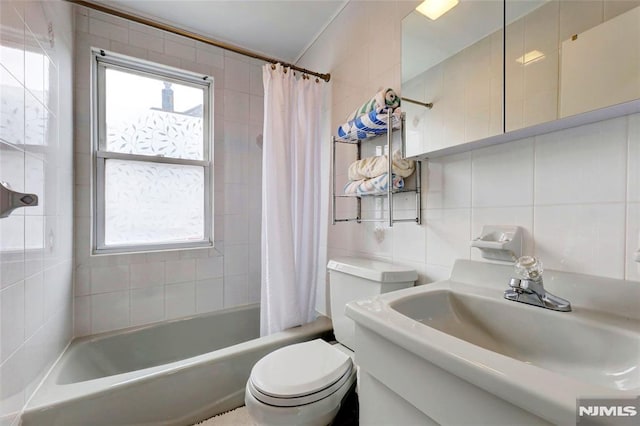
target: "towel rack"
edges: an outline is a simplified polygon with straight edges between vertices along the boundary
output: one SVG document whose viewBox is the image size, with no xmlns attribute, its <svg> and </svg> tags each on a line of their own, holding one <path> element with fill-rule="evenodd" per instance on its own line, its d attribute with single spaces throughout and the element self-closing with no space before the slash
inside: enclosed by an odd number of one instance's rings
<svg viewBox="0 0 640 426">
<path fill-rule="evenodd" d="M 415 179 L 415 189 L 393 189 L 392 178 L 393 157 L 392 142 L 394 130 L 399 130 L 401 137 L 401 155 L 405 156 L 405 112 L 398 116 L 389 111 L 387 122 L 387 131 L 383 134 L 372 134 L 362 139 L 350 134 L 345 137 L 339 137 L 333 136 L 331 140 L 332 152 L 332 224 L 334 225 L 339 222 L 388 222 L 389 227 L 393 227 L 393 223 L 406 222 L 413 222 L 421 225 L 421 162 L 416 160 Z M 386 136 L 386 146 L 388 161 L 387 171 L 389 178 L 386 193 L 367 195 L 355 195 L 337 194 L 336 187 L 336 143 L 356 145 L 356 160 L 361 160 L 361 146 L 363 142 L 377 139 Z M 387 197 L 388 219 L 366 219 L 362 217 L 362 197 Z M 409 218 L 394 218 L 394 195 L 402 193 L 415 193 L 415 217 Z M 356 217 L 337 218 L 337 200 L 343 198 L 351 198 L 356 200 Z"/>
<path fill-rule="evenodd" d="M 434 105 L 433 102 L 427 103 L 415 100 L 410 98 L 402 97 L 401 99 L 406 102 L 407 102 L 419 105 L 429 109 L 432 109 Z"/>
</svg>

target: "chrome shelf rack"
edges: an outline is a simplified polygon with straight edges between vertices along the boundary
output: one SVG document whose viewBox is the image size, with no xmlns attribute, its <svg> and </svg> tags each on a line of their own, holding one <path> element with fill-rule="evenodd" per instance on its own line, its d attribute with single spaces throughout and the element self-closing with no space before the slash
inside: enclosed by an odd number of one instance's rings
<svg viewBox="0 0 640 426">
<path fill-rule="evenodd" d="M 350 134 L 345 137 L 339 137 L 333 136 L 331 141 L 332 145 L 332 225 L 340 222 L 387 222 L 390 228 L 394 223 L 405 222 L 413 222 L 421 225 L 421 162 L 416 160 L 415 177 L 415 188 L 409 189 L 394 190 L 392 183 L 393 154 L 392 145 L 394 131 L 401 131 L 401 153 L 405 158 L 405 144 L 406 140 L 405 127 L 405 113 L 396 116 L 389 111 L 386 134 L 367 134 L 365 138 L 358 137 L 357 133 Z M 363 142 L 375 140 L 382 137 L 386 137 L 386 149 L 388 161 L 387 170 L 389 174 L 389 182 L 387 192 L 378 194 L 362 195 L 338 194 L 336 190 L 336 143 L 357 145 L 356 160 L 361 160 L 361 146 Z M 362 198 L 370 197 L 387 197 L 388 218 L 378 219 L 368 219 L 362 217 Z M 414 218 L 394 218 L 394 198 L 395 194 L 415 194 L 416 205 Z M 356 206 L 357 210 L 356 217 L 346 218 L 337 218 L 336 200 L 341 198 L 351 198 L 356 200 Z"/>
</svg>

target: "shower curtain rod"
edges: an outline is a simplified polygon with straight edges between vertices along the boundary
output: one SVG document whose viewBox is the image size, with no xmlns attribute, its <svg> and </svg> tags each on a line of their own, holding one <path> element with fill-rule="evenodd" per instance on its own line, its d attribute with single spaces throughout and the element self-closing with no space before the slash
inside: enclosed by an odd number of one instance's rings
<svg viewBox="0 0 640 426">
<path fill-rule="evenodd" d="M 240 54 L 274 64 L 279 63 L 284 67 L 298 71 L 302 73 L 315 76 L 327 82 L 331 79 L 330 73 L 325 74 L 312 71 L 282 61 L 278 59 L 272 58 L 226 43 L 216 40 L 188 31 L 169 25 L 139 16 L 131 14 L 96 3 L 82 0 L 65 0 L 71 3 L 96 10 L 141 24 L 182 36 Z"/>
</svg>

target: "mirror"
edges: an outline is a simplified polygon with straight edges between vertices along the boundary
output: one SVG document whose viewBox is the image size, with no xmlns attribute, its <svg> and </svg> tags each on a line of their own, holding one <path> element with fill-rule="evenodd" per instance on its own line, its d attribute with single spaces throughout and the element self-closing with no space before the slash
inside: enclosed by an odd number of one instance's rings
<svg viewBox="0 0 640 426">
<path fill-rule="evenodd" d="M 406 113 L 406 156 L 418 158 L 433 157 L 595 121 L 640 110 L 640 0 L 459 0 L 459 4 L 434 21 L 414 11 L 404 18 L 402 25 L 402 85 L 403 109 Z M 507 28 L 503 37 L 503 22 Z"/>
<path fill-rule="evenodd" d="M 433 20 L 414 10 L 402 20 L 402 106 L 406 114 L 406 153 L 409 157 L 498 134 L 503 132 L 503 111 L 502 106 L 503 76 L 503 0 L 476 1 L 472 0 L 460 0 L 458 4 L 438 18 Z M 432 103 L 432 109 L 425 105 Z"/>
<path fill-rule="evenodd" d="M 506 119 L 505 128 L 507 132 L 634 100 L 640 98 L 640 0 L 554 0 L 548 1 L 506 0 L 506 12 L 514 18 L 507 21 L 505 53 L 505 97 Z"/>
</svg>

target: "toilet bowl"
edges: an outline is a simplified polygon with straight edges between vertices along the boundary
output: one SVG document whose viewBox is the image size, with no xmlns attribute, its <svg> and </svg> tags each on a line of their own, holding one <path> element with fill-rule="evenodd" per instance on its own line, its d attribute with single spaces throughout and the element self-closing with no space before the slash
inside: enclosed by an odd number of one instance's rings
<svg viewBox="0 0 640 426">
<path fill-rule="evenodd" d="M 328 267 L 329 271 L 330 297 L 334 333 L 339 343 L 332 345 L 320 339 L 296 344 L 281 348 L 265 356 L 254 365 L 245 389 L 245 404 L 252 419 L 260 425 L 295 425 L 324 426 L 331 423 L 345 400 L 356 387 L 357 368 L 352 359 L 354 342 L 354 322 L 344 315 L 344 307 L 348 302 L 412 286 L 417 278 L 417 272 L 407 268 L 373 260 L 352 258 L 343 258 L 329 261 Z"/>
<path fill-rule="evenodd" d="M 277 350 L 260 359 L 251 372 L 251 376 L 246 385 L 245 404 L 251 417 L 261 425 L 304 425 L 323 426 L 331 423 L 339 410 L 344 400 L 354 388 L 356 380 L 356 368 L 350 356 L 321 339 L 292 345 Z"/>
</svg>

